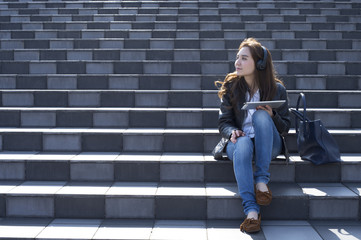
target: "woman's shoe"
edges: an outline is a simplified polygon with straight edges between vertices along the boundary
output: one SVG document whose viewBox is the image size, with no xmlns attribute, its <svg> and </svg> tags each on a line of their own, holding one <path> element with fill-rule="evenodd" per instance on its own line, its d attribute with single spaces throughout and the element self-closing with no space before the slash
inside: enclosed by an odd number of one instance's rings
<svg viewBox="0 0 361 240">
<path fill-rule="evenodd" d="M 272 199 L 272 193 L 267 184 L 267 188 L 268 190 L 267 192 L 263 192 L 258 190 L 257 189 L 255 185 L 255 190 L 256 200 L 257 204 L 264 206 L 269 205 L 271 203 Z"/>
<path fill-rule="evenodd" d="M 240 229 L 242 232 L 253 233 L 259 232 L 261 229 L 261 216 L 259 213 L 257 220 L 252 218 L 246 218 L 240 226 Z"/>
</svg>

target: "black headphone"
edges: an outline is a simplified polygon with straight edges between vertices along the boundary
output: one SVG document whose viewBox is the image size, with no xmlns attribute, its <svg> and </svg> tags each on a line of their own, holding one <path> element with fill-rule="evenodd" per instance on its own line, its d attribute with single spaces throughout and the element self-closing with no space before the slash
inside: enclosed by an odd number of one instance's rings
<svg viewBox="0 0 361 240">
<path fill-rule="evenodd" d="M 268 55 L 267 50 L 264 46 L 261 46 L 263 50 L 264 55 L 263 58 L 263 59 L 258 60 L 256 64 L 256 68 L 259 70 L 264 70 L 266 67 L 267 59 Z"/>
</svg>

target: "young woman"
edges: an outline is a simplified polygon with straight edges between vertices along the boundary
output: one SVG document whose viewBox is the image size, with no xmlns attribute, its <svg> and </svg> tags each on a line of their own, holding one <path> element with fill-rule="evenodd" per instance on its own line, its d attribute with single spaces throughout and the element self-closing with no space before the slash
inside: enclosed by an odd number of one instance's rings
<svg viewBox="0 0 361 240">
<path fill-rule="evenodd" d="M 235 66 L 236 71 L 227 75 L 223 82 L 217 81 L 216 86 L 221 85 L 218 95 L 221 99 L 221 103 L 218 126 L 223 138 L 214 150 L 215 158 L 219 158 L 223 150 L 233 162 L 234 171 L 246 218 L 240 226 L 241 231 L 252 232 L 259 232 L 261 223 L 260 205 L 269 205 L 272 199 L 272 194 L 267 185 L 270 179 L 269 168 L 271 160 L 279 155 L 285 148 L 283 137 L 288 132 L 290 125 L 287 94 L 284 85 L 276 76 L 270 52 L 256 40 L 252 38 L 247 38 L 241 44 L 236 57 Z M 285 100 L 285 104 L 273 110 L 269 105 L 260 106 L 255 109 L 240 110 L 245 102 L 268 101 L 272 100 Z M 253 173 L 252 162 L 253 158 L 255 162 L 255 170 Z"/>
</svg>

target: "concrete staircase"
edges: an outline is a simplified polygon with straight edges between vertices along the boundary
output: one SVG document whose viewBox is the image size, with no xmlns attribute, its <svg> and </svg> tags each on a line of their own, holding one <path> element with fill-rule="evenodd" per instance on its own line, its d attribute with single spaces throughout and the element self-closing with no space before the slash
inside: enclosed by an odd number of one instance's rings
<svg viewBox="0 0 361 240">
<path fill-rule="evenodd" d="M 338 142 L 342 153 L 342 163 L 316 166 L 297 158 L 295 131 L 291 129 L 286 141 L 293 157 L 288 165 L 281 156 L 271 163 L 271 187 L 275 198 L 270 206 L 262 208 L 262 218 L 266 220 L 258 239 L 272 239 L 272 220 L 287 220 L 301 225 L 299 229 L 313 231 L 308 239 L 331 239 L 318 220 L 347 220 L 346 225 L 356 230 L 353 236 L 361 238 L 359 222 L 361 211 L 361 1 L 355 1 L 165 1 L 2 1 L 0 5 L 0 177 L 0 238 L 76 238 L 77 234 L 61 235 L 70 232 L 68 225 L 83 233 L 82 239 L 173 239 L 170 234 L 159 233 L 159 229 L 170 228 L 181 237 L 180 226 L 191 233 L 185 239 L 221 239 L 228 239 L 224 232 L 212 232 L 230 226 L 237 229 L 233 236 L 239 237 L 238 225 L 244 216 L 233 173 L 231 161 L 215 161 L 209 154 L 220 138 L 217 127 L 219 101 L 213 81 L 225 78 L 225 74 L 234 70 L 233 63 L 240 42 L 247 37 L 255 37 L 270 50 L 277 70 L 287 86 L 291 107 L 294 107 L 299 93 L 304 92 L 307 98 L 311 118 L 320 118 Z M 130 234 L 102 235 L 104 228 L 120 227 L 132 229 Z M 191 225 L 203 230 L 201 234 L 193 233 Z M 25 226 L 31 226 L 26 235 L 22 235 Z"/>
</svg>

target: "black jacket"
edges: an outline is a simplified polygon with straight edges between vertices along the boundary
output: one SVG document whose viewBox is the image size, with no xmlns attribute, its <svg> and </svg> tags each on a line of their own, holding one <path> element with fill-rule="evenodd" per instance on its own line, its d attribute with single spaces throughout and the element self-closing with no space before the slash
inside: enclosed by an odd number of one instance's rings
<svg viewBox="0 0 361 240">
<path fill-rule="evenodd" d="M 225 147 L 229 140 L 233 130 L 242 130 L 242 127 L 246 111 L 242 110 L 241 109 L 245 101 L 239 102 L 237 105 L 238 111 L 234 111 L 230 99 L 229 93 L 226 93 L 223 97 L 221 101 L 218 124 L 219 132 L 221 133 L 222 137 L 221 141 L 218 144 L 213 151 L 214 159 L 221 159 Z M 285 104 L 278 108 L 273 110 L 274 115 L 273 120 L 278 131 L 282 137 L 284 143 L 283 135 L 284 136 L 288 133 L 290 126 L 290 119 L 288 105 L 288 99 L 286 89 L 281 83 L 277 83 L 277 90 L 275 96 L 272 100 L 286 100 Z M 287 150 L 285 144 L 284 145 L 283 153 L 287 153 Z"/>
</svg>

